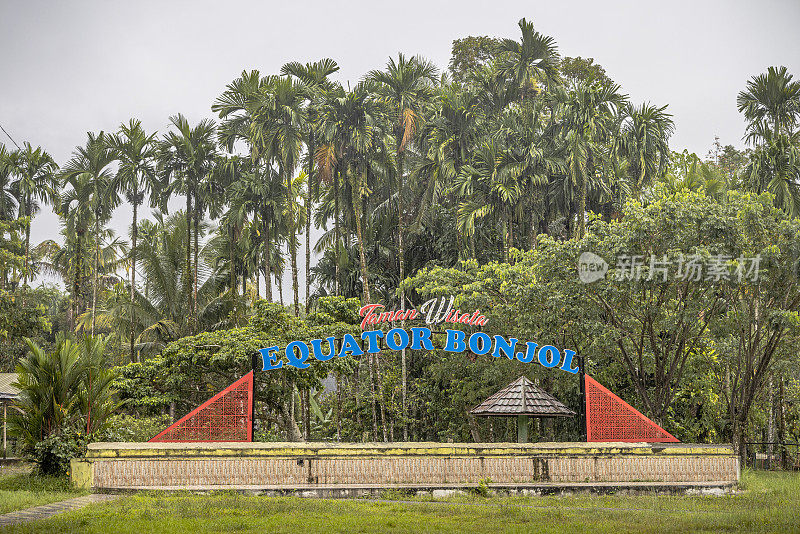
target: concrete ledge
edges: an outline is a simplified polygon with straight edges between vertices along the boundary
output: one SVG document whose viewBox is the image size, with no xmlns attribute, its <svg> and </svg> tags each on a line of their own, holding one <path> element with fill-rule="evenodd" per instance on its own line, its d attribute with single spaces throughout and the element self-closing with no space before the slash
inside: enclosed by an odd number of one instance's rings
<svg viewBox="0 0 800 534">
<path fill-rule="evenodd" d="M 730 445 L 667 443 L 629 443 L 615 442 L 593 443 L 564 442 L 528 443 L 448 443 L 426 442 L 364 443 L 314 442 L 275 442 L 253 443 L 231 442 L 161 443 L 132 443 L 98 442 L 88 444 L 87 459 L 117 458 L 196 457 L 264 457 L 275 456 L 286 457 L 403 456 L 452 456 L 457 455 L 504 456 L 552 455 L 560 457 L 568 456 L 605 455 L 617 456 L 621 454 L 632 455 L 705 456 L 729 456 L 734 453 Z"/>
<path fill-rule="evenodd" d="M 207 493 L 215 491 L 234 491 L 243 494 L 273 496 L 292 496 L 312 498 L 350 498 L 383 497 L 387 491 L 414 496 L 429 496 L 441 498 L 456 494 L 464 494 L 475 491 L 479 484 L 444 484 L 425 486 L 406 484 L 394 484 L 392 485 L 301 485 L 294 487 L 270 485 L 220 485 L 211 489 L 205 486 L 122 487 L 116 488 L 111 487 L 99 489 L 100 493 L 131 493 L 157 491 L 185 491 L 199 493 Z M 574 484 L 560 483 L 516 484 L 498 484 L 490 483 L 485 485 L 491 494 L 541 495 L 592 494 L 679 494 L 722 495 L 736 492 L 737 486 L 736 482 L 718 481 L 678 483 L 640 482 L 621 483 L 603 482 Z"/>
</svg>

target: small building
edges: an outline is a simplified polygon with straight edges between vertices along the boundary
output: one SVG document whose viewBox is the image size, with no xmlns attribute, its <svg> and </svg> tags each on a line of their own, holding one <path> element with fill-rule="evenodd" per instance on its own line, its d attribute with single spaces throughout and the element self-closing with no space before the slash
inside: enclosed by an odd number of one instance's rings
<svg viewBox="0 0 800 534">
<path fill-rule="evenodd" d="M 0 373 L 0 401 L 3 405 L 3 419 L 2 442 L 4 458 L 7 454 L 7 431 L 8 409 L 9 405 L 15 402 L 19 394 L 19 389 L 11 385 L 19 379 L 17 373 Z"/>
<path fill-rule="evenodd" d="M 575 412 L 571 410 L 551 395 L 540 388 L 524 376 L 520 377 L 493 395 L 471 410 L 470 413 L 477 416 L 500 417 L 517 417 L 518 443 L 524 443 L 528 441 L 528 422 L 530 417 L 549 418 L 574 416 Z"/>
</svg>

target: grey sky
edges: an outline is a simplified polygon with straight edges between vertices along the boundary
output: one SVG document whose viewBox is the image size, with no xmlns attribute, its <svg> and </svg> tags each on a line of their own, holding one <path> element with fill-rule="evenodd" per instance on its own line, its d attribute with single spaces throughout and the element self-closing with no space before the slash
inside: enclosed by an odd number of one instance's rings
<svg viewBox="0 0 800 534">
<path fill-rule="evenodd" d="M 438 2 L 433 0 L 398 2 L 237 2 L 233 1 L 139 2 L 45 2 L 0 0 L 0 122 L 16 140 L 44 146 L 62 165 L 76 145 L 85 143 L 87 131 L 112 130 L 132 116 L 142 120 L 147 130 L 166 131 L 168 116 L 182 111 L 192 123 L 211 114 L 211 101 L 244 69 L 258 68 L 262 73 L 276 73 L 284 62 L 332 57 L 341 65 L 340 80 L 356 81 L 368 70 L 382 67 L 390 54 L 422 54 L 446 69 L 452 40 L 469 35 L 518 36 L 517 20 L 526 16 L 538 30 L 555 38 L 563 55 L 594 57 L 634 100 L 668 105 L 677 125 L 671 147 L 706 154 L 716 134 L 724 144 L 740 145 L 744 126 L 734 101 L 747 79 L 773 65 L 784 65 L 800 77 L 800 3 L 796 0 L 706 2 L 696 1 L 484 1 Z M 58 219 L 51 213 L 43 213 L 33 222 L 33 242 L 58 236 Z M 126 232 L 131 210 L 121 206 L 111 224 L 119 232 Z M 0 143 L 12 143 L 0 132 Z"/>
</svg>

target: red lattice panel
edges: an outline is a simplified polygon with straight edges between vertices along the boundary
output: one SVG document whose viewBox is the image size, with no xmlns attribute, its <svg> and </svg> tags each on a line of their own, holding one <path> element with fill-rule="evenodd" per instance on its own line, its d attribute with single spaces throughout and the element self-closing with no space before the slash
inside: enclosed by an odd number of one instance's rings
<svg viewBox="0 0 800 534">
<path fill-rule="evenodd" d="M 589 376 L 585 374 L 587 442 L 678 442 L 680 441 Z"/>
<path fill-rule="evenodd" d="M 155 442 L 251 442 L 252 438 L 253 375 L 252 371 L 164 430 L 149 441 Z"/>
</svg>

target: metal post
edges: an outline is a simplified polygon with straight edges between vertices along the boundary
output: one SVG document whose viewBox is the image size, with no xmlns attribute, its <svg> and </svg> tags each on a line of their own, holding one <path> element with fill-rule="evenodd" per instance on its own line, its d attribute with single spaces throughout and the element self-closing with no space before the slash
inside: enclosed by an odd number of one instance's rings
<svg viewBox="0 0 800 534">
<path fill-rule="evenodd" d="M 3 401 L 3 414 L 4 412 L 3 419 L 3 459 L 7 458 L 7 401 Z"/>
<path fill-rule="evenodd" d="M 586 399 L 585 376 L 585 360 L 583 356 L 579 356 L 578 360 L 579 364 L 579 384 L 580 400 L 579 419 L 581 427 L 581 436 L 583 441 L 587 441 L 588 437 L 587 433 L 586 418 Z"/>
<path fill-rule="evenodd" d="M 260 354 L 258 352 L 254 352 L 252 356 L 253 387 L 252 392 L 252 400 L 250 414 L 250 422 L 251 428 L 250 430 L 251 442 L 254 441 L 255 431 L 254 425 L 255 421 L 254 416 L 256 400 L 257 384 L 256 377 L 259 370 L 258 363 L 259 365 L 259 358 Z"/>
</svg>

